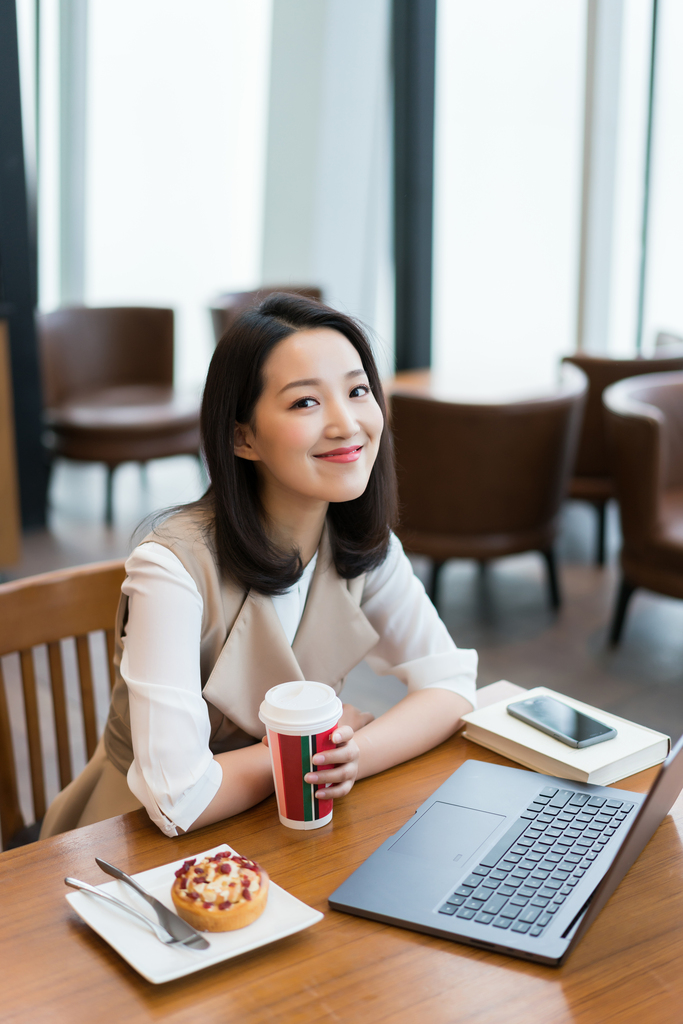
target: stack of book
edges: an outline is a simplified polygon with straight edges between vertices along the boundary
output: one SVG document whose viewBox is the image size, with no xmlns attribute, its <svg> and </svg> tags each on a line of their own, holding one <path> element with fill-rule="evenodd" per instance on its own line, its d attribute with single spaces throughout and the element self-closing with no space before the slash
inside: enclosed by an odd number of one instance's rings
<svg viewBox="0 0 683 1024">
<path fill-rule="evenodd" d="M 662 762 L 668 754 L 671 742 L 668 736 L 618 717 L 543 687 L 525 690 L 463 716 L 466 726 L 464 737 L 540 773 L 598 785 L 608 785 Z M 543 695 L 552 697 L 617 730 L 617 735 L 613 738 L 591 746 L 575 749 L 507 713 L 507 705 L 514 701 Z"/>
</svg>

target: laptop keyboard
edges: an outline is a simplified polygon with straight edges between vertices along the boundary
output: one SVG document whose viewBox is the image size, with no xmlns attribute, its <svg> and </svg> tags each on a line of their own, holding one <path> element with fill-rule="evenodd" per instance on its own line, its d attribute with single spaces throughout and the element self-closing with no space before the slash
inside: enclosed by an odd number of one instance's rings
<svg viewBox="0 0 683 1024">
<path fill-rule="evenodd" d="M 609 840 L 623 824 L 634 807 L 633 803 L 547 786 L 539 793 L 496 845 L 489 851 L 440 908 L 439 913 L 534 936 L 540 936 L 573 889 L 597 859 Z"/>
</svg>

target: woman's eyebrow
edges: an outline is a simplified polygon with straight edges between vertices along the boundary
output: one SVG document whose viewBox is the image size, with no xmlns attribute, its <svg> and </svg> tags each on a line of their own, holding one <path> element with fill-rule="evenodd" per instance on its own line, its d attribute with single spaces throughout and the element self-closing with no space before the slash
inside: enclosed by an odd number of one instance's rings
<svg viewBox="0 0 683 1024">
<path fill-rule="evenodd" d="M 323 383 L 320 378 L 311 378 L 307 379 L 302 379 L 290 382 L 283 387 L 278 394 L 281 394 L 290 389 L 305 386 L 314 387 L 319 386 Z M 359 368 L 350 371 L 345 374 L 345 378 L 352 378 L 358 376 L 365 376 L 366 372 L 363 368 Z"/>
</svg>

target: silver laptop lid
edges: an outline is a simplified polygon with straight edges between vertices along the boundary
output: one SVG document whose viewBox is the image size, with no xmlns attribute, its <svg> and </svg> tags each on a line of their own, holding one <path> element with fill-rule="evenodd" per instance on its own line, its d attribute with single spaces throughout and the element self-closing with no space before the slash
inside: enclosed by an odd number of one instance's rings
<svg viewBox="0 0 683 1024">
<path fill-rule="evenodd" d="M 567 953 L 574 947 L 592 924 L 612 894 L 652 837 L 683 789 L 683 735 L 664 761 L 654 782 L 638 812 L 628 833 L 606 874 L 565 931 L 563 937 L 572 936 Z"/>
</svg>

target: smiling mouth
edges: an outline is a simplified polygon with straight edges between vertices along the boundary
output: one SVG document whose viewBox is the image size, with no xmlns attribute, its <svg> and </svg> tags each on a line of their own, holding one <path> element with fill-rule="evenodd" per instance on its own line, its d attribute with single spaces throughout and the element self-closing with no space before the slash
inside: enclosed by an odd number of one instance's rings
<svg viewBox="0 0 683 1024">
<path fill-rule="evenodd" d="M 330 462 L 344 463 L 356 461 L 360 456 L 363 445 L 357 445 L 344 448 L 339 448 L 323 453 L 314 456 L 315 458 L 324 460 Z"/>
</svg>

